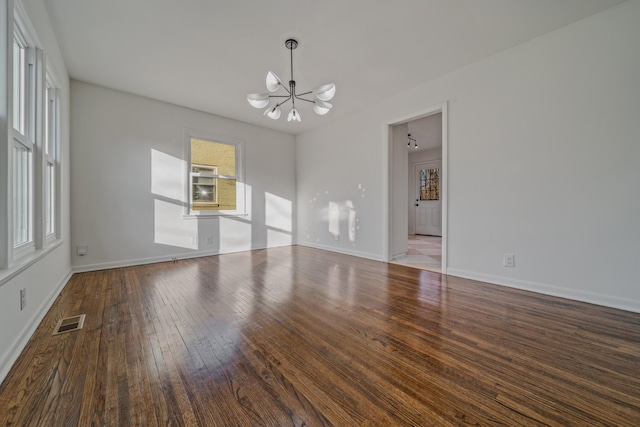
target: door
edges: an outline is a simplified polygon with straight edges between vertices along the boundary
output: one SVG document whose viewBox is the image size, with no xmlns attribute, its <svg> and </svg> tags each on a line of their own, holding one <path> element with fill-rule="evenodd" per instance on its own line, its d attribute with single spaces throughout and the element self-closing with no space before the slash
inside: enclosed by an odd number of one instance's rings
<svg viewBox="0 0 640 427">
<path fill-rule="evenodd" d="M 416 164 L 414 168 L 414 181 L 416 190 L 415 197 L 415 207 L 416 211 L 415 220 L 415 234 L 425 235 L 442 236 L 442 207 L 440 191 L 441 190 L 440 177 L 442 169 L 442 165 L 441 161 L 431 162 Z"/>
</svg>

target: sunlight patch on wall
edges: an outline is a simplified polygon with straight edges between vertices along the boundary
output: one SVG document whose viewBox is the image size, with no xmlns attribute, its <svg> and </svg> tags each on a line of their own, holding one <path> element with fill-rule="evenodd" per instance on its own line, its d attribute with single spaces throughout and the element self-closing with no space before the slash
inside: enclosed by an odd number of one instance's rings
<svg viewBox="0 0 640 427">
<path fill-rule="evenodd" d="M 345 205 L 346 205 L 347 214 L 348 228 L 348 237 L 350 242 L 355 242 L 356 238 L 357 221 L 356 216 L 356 211 L 353 204 L 352 200 L 347 200 Z"/>
<path fill-rule="evenodd" d="M 156 199 L 154 207 L 154 242 L 156 243 L 197 250 L 198 246 L 197 238 L 198 234 L 198 221 L 184 221 L 182 217 L 184 210 L 182 205 L 168 202 Z"/>
<path fill-rule="evenodd" d="M 339 228 L 340 220 L 340 216 L 338 203 L 334 202 L 329 202 L 328 211 L 328 226 L 329 233 L 333 235 L 337 239 L 339 239 L 340 233 L 340 226 Z"/>
<path fill-rule="evenodd" d="M 284 231 L 291 233 L 292 231 L 292 203 L 291 201 L 276 195 L 266 192 L 265 195 L 265 224 L 269 227 Z"/>
<path fill-rule="evenodd" d="M 186 175 L 186 162 L 183 160 L 156 150 L 152 148 L 151 153 L 151 192 L 156 195 L 166 198 L 182 202 L 187 202 L 184 192 L 184 184 L 183 180 Z"/>
<path fill-rule="evenodd" d="M 292 237 L 292 233 L 271 229 L 267 229 L 267 240 L 268 246 L 285 246 L 293 244 Z"/>
</svg>

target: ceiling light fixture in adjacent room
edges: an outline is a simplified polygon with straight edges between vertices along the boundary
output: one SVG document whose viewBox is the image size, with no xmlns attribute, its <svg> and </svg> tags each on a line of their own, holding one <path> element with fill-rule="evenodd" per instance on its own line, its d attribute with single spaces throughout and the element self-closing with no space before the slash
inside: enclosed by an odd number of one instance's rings
<svg viewBox="0 0 640 427">
<path fill-rule="evenodd" d="M 291 100 L 291 108 L 288 114 L 287 121 L 301 121 L 301 117 L 295 105 L 295 101 L 298 100 L 313 103 L 313 110 L 319 115 L 324 115 L 334 106 L 328 102 L 334 97 L 336 89 L 335 84 L 331 83 L 318 86 L 311 91 L 298 94 L 296 92 L 296 83 L 293 77 L 293 50 L 297 48 L 298 44 L 297 40 L 293 39 L 288 39 L 285 43 L 286 48 L 290 50 L 290 60 L 291 70 L 290 79 L 287 87 L 275 73 L 268 71 L 266 78 L 266 86 L 269 93 L 251 93 L 247 95 L 247 99 L 251 106 L 258 108 L 263 108 L 267 107 L 263 114 L 276 121 L 282 115 L 281 106 Z M 269 106 L 270 98 L 284 98 L 281 102 L 277 102 L 275 106 Z M 279 90 L 280 88 L 284 89 L 289 95 L 270 95 Z M 306 99 L 302 97 L 311 94 L 315 95 L 315 99 Z"/>
<path fill-rule="evenodd" d="M 411 137 L 411 134 L 408 134 L 408 141 L 407 146 L 410 147 L 411 147 L 411 143 L 412 141 L 415 145 L 414 149 L 415 148 L 418 149 L 417 140 Z"/>
</svg>

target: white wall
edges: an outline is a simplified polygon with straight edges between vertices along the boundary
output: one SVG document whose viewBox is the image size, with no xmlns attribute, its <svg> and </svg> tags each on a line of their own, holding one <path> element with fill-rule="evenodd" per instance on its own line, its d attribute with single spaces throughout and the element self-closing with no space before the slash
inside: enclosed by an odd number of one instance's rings
<svg viewBox="0 0 640 427">
<path fill-rule="evenodd" d="M 391 217 L 390 224 L 394 231 L 392 234 L 391 257 L 395 259 L 401 257 L 406 256 L 408 248 L 408 217 L 406 207 L 409 201 L 406 189 L 409 185 L 408 174 L 407 131 L 406 127 L 398 126 L 392 126 L 392 139 L 390 153 L 391 161 L 395 166 L 392 170 L 392 175 L 390 185 L 392 187 L 391 196 L 392 200 L 390 213 Z"/>
<path fill-rule="evenodd" d="M 340 252 L 356 252 L 379 260 L 385 253 L 387 138 L 386 123 L 447 101 L 449 106 L 449 160 L 448 273 L 640 312 L 640 264 L 636 259 L 640 251 L 640 199 L 637 187 L 640 180 L 640 83 L 640 50 L 637 46 L 640 39 L 640 1 L 631 1 L 425 84 L 340 121 L 297 137 L 299 244 L 318 245 Z M 322 216 L 323 203 L 308 202 L 318 193 L 326 191 L 330 198 L 361 200 L 359 238 L 354 248 L 326 239 L 326 227 Z M 515 253 L 516 268 L 502 267 L 503 253 Z M 367 187 L 366 199 L 360 199 L 359 182 Z"/>
<path fill-rule="evenodd" d="M 385 209 L 385 200 L 383 176 L 387 168 L 382 161 L 382 152 L 387 150 L 386 139 L 383 145 L 380 138 L 380 132 L 384 132 L 386 138 L 388 128 L 381 123 L 369 122 L 366 116 L 358 115 L 352 117 L 347 121 L 341 121 L 317 131 L 296 136 L 297 208 L 297 240 L 298 244 L 337 251 L 373 259 L 382 259 L 382 215 Z M 353 206 L 356 216 L 356 228 L 353 240 L 341 239 L 336 241 L 329 229 L 329 207 L 331 203 L 337 204 L 340 214 L 340 227 L 343 236 L 348 228 L 347 205 Z"/>
<path fill-rule="evenodd" d="M 61 123 L 60 133 L 61 155 L 60 159 L 61 173 L 61 217 L 62 243 L 50 251 L 39 251 L 43 256 L 37 261 L 2 283 L 0 287 L 0 381 L 4 378 L 58 294 L 69 278 L 71 273 L 69 226 L 69 80 L 48 16 L 43 0 L 24 0 L 22 3 L 40 42 L 40 46 L 45 52 L 47 62 L 55 73 L 60 91 Z M 19 306 L 19 289 L 27 289 L 27 306 L 21 312 Z M 0 277 L 8 271 L 1 271 Z"/>
<path fill-rule="evenodd" d="M 76 81 L 71 82 L 72 142 L 72 258 L 75 271 L 95 269 L 211 254 L 292 244 L 295 210 L 295 137 L 232 120 Z M 197 130 L 207 134 L 227 136 L 245 141 L 245 160 L 248 216 L 199 219 L 183 219 L 183 205 L 187 198 L 184 134 L 185 128 Z M 82 257 L 75 255 L 76 245 L 88 245 L 88 254 Z M 212 237 L 212 244 L 207 243 L 207 237 Z"/>
</svg>

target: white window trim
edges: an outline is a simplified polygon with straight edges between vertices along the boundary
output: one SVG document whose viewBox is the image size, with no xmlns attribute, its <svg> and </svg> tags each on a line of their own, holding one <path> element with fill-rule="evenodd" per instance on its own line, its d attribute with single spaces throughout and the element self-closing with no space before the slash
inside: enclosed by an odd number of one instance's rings
<svg viewBox="0 0 640 427">
<path fill-rule="evenodd" d="M 13 208 L 11 212 L 13 220 L 13 224 L 11 232 L 11 238 L 13 249 L 13 260 L 22 257 L 35 250 L 33 213 L 34 211 L 33 201 L 34 185 L 33 181 L 34 171 L 34 145 L 18 132 L 14 132 L 14 139 L 12 147 L 19 146 L 24 147 L 28 152 L 30 157 L 27 163 L 28 168 L 27 173 L 27 180 L 26 187 L 28 203 L 26 215 L 27 219 L 27 231 L 28 237 L 26 241 L 18 244 L 15 243 L 14 239 L 16 223 L 16 218 L 13 214 Z M 15 172 L 12 168 L 11 181 L 12 190 L 15 185 Z M 13 148 L 12 150 L 12 158 L 13 157 Z M 12 159 L 12 167 L 14 159 Z M 13 205 L 13 198 L 11 202 Z"/>
<path fill-rule="evenodd" d="M 245 141 L 241 139 L 225 135 L 203 131 L 190 129 L 184 129 L 183 155 L 185 162 L 185 194 L 186 196 L 185 211 L 182 217 L 186 219 L 197 218 L 216 218 L 224 216 L 246 216 L 246 195 L 245 174 L 244 157 Z M 223 178 L 228 179 L 232 178 L 236 180 L 236 210 L 230 210 L 195 211 L 191 209 L 191 190 L 192 186 L 191 171 L 191 139 L 196 139 L 213 142 L 232 145 L 236 146 L 236 175 L 232 177 L 220 175 L 215 175 L 216 178 Z"/>
<path fill-rule="evenodd" d="M 49 245 L 61 236 L 60 231 L 60 167 L 58 159 L 60 158 L 59 135 L 59 91 L 56 87 L 55 82 L 47 68 L 45 87 L 45 102 L 49 105 L 47 122 L 48 128 L 48 136 L 49 140 L 45 140 L 43 130 L 43 152 L 44 160 L 43 171 L 45 175 L 43 194 L 45 201 L 44 209 L 48 209 L 46 202 L 46 192 L 49 191 L 49 175 L 47 170 L 49 165 L 53 165 L 52 205 L 53 217 L 52 232 L 48 232 L 46 219 L 47 214 L 43 209 L 43 223 L 45 238 L 45 245 Z M 51 147 L 44 147 L 44 143 Z"/>
<path fill-rule="evenodd" d="M 30 152 L 28 179 L 28 199 L 27 216 L 29 241 L 16 245 L 13 239 L 14 230 L 11 230 L 11 240 L 13 248 L 10 263 L 35 251 L 38 241 L 37 237 L 38 225 L 36 213 L 39 207 L 36 202 L 36 195 L 39 190 L 37 182 L 39 164 L 38 159 L 38 145 L 36 141 L 36 130 L 39 117 L 36 109 L 37 103 L 37 60 L 36 49 L 29 46 L 23 30 L 18 25 L 14 29 L 14 37 L 25 51 L 24 76 L 25 80 L 23 105 L 21 105 L 24 115 L 23 132 L 13 126 L 13 119 L 11 120 L 10 131 L 14 140 L 13 144 L 20 144 Z M 15 177 L 12 170 L 11 180 L 14 181 Z M 13 101 L 10 108 L 13 114 Z M 15 227 L 15 221 L 12 221 L 13 227 Z M 11 185 L 12 189 L 14 185 L 12 181 Z"/>
</svg>

